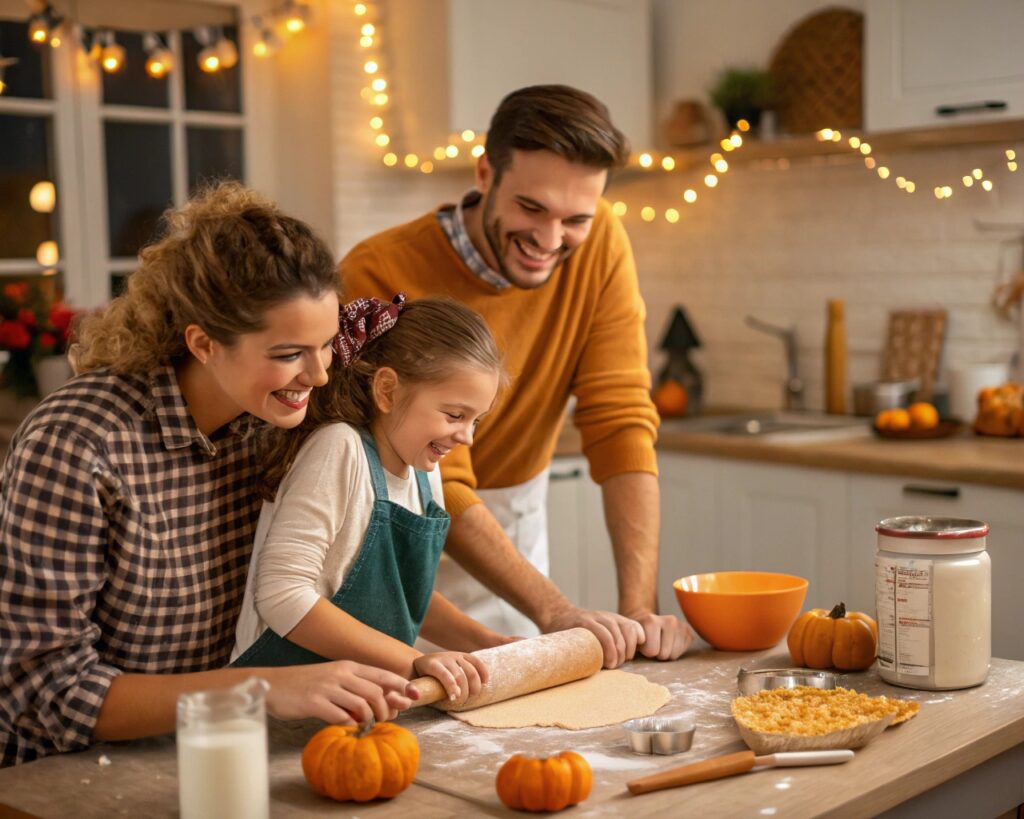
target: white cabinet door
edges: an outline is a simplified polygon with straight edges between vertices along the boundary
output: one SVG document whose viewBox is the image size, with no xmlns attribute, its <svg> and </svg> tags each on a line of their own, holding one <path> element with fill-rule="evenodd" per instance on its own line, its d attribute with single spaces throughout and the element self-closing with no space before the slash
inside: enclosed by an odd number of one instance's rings
<svg viewBox="0 0 1024 819">
<path fill-rule="evenodd" d="M 1024 115 L 1024 2 L 1015 0 L 867 0 L 865 34 L 865 125 L 870 132 L 1003 119 L 1018 119 Z M 950 108 L 958 112 L 944 115 L 939 111 Z M 1002 108 L 990 107 L 993 103 L 1006 105 Z"/>
<path fill-rule="evenodd" d="M 581 457 L 557 458 L 552 462 L 547 505 L 551 579 L 573 603 L 584 607 L 617 611 L 618 593 L 613 553 L 604 518 L 600 488 L 589 478 L 586 460 Z"/>
<path fill-rule="evenodd" d="M 1024 661 L 1024 512 L 1024 492 L 969 484 L 943 483 L 912 478 L 859 475 L 851 475 L 849 484 L 850 502 L 850 548 L 848 554 L 848 569 L 852 590 L 847 606 L 869 612 L 874 611 L 874 558 L 876 547 L 875 525 L 884 518 L 902 515 L 948 516 L 981 520 L 991 525 L 987 546 L 992 562 L 992 643 L 994 656 Z"/>
<path fill-rule="evenodd" d="M 661 528 L 658 585 L 660 609 L 662 613 L 680 614 L 672 586 L 674 581 L 687 575 L 721 570 L 717 493 L 718 476 L 723 462 L 718 459 L 689 455 L 659 452 L 658 458 L 661 499 Z"/>
<path fill-rule="evenodd" d="M 805 607 L 829 608 L 843 596 L 846 580 L 842 559 L 847 543 L 846 477 L 844 473 L 790 466 L 724 460 L 719 487 L 722 569 L 741 569 L 789 573 L 807 578 L 809 585 Z"/>
</svg>

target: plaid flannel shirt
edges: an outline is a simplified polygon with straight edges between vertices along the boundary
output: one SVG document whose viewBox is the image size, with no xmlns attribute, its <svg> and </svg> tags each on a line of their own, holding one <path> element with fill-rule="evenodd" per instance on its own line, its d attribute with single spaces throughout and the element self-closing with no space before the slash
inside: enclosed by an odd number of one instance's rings
<svg viewBox="0 0 1024 819">
<path fill-rule="evenodd" d="M 253 438 L 257 421 L 247 414 L 208 438 L 196 428 L 170 366 L 139 377 L 99 370 L 81 375 L 39 405 L 14 434 L 0 480 L 0 767 L 88 746 L 108 686 L 119 673 L 173 674 L 225 666 L 231 650 L 259 511 Z"/>
</svg>

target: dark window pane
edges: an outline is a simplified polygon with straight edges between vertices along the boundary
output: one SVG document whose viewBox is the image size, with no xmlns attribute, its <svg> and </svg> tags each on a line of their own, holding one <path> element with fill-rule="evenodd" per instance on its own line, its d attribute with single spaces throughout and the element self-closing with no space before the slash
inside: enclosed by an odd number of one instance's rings
<svg viewBox="0 0 1024 819">
<path fill-rule="evenodd" d="M 144 124 L 114 121 L 105 121 L 106 168 L 110 255 L 116 257 L 134 257 L 140 248 L 156 237 L 159 217 L 172 202 L 171 147 L 170 126 L 161 124 Z"/>
<path fill-rule="evenodd" d="M 103 99 L 104 103 L 168 108 L 168 77 L 157 79 L 147 75 L 145 67 L 148 56 L 143 46 L 143 34 L 118 31 L 116 35 L 116 42 L 125 49 L 125 59 L 123 67 L 117 73 L 111 74 L 101 71 L 103 87 Z M 166 43 L 166 34 L 161 36 L 161 43 Z"/>
<path fill-rule="evenodd" d="M 35 98 L 52 98 L 51 75 L 51 47 L 47 44 L 35 44 L 28 39 L 28 22 L 20 21 L 0 20 L 0 56 L 18 59 L 18 63 L 6 68 L 2 74 L 7 87 L 3 95 L 12 97 Z"/>
<path fill-rule="evenodd" d="M 187 149 L 189 189 L 191 193 L 204 182 L 225 177 L 243 181 L 244 170 L 242 129 L 230 128 L 187 127 Z"/>
<path fill-rule="evenodd" d="M 36 212 L 30 205 L 30 191 L 40 181 L 53 181 L 50 158 L 51 132 L 52 123 L 48 117 L 9 115 L 0 114 L 0 222 L 0 258 L 34 258 L 39 243 L 56 237 L 56 223 L 54 214 Z"/>
<path fill-rule="evenodd" d="M 238 62 L 230 69 L 222 68 L 214 73 L 208 73 L 199 68 L 198 57 L 203 47 L 197 40 L 192 31 L 182 31 L 183 66 L 185 85 L 185 108 L 189 110 L 198 110 L 224 112 L 241 112 L 241 84 L 240 79 L 242 62 L 240 49 Z M 238 35 L 236 26 L 224 27 L 224 35 L 238 46 Z"/>
<path fill-rule="evenodd" d="M 119 272 L 112 272 L 109 277 L 110 285 L 110 298 L 112 299 L 117 297 L 124 293 L 127 287 L 127 283 L 130 273 Z"/>
</svg>

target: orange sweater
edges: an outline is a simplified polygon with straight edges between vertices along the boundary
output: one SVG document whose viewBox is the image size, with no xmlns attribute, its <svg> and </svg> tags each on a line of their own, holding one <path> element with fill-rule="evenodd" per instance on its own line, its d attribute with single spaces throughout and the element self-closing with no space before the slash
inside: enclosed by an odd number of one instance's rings
<svg viewBox="0 0 1024 819">
<path fill-rule="evenodd" d="M 531 290 L 494 288 L 472 273 L 452 246 L 433 212 L 364 240 L 341 261 L 340 268 L 348 299 L 370 296 L 387 299 L 402 290 L 412 299 L 429 295 L 448 295 L 461 301 L 485 317 L 497 341 L 512 382 L 479 427 L 472 448 L 458 447 L 443 462 L 446 508 L 456 516 L 478 501 L 474 488 L 500 488 L 519 484 L 539 474 L 550 463 L 570 393 L 578 397 L 574 418 L 593 479 L 599 483 L 616 474 L 641 471 L 657 474 L 654 447 L 658 418 L 651 401 L 644 322 L 645 309 L 639 293 L 634 261 L 627 234 L 605 200 L 601 200 L 589 236 L 543 287 Z"/>
</svg>

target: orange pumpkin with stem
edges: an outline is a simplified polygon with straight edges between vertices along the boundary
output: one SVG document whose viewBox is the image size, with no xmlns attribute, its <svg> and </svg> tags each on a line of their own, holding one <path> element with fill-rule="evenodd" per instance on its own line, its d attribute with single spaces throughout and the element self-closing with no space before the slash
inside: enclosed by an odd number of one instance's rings
<svg viewBox="0 0 1024 819">
<path fill-rule="evenodd" d="M 364 802 L 380 798 L 390 798 L 405 790 L 411 783 L 418 767 L 419 748 L 415 735 L 400 726 L 387 722 L 375 724 L 371 729 L 364 726 L 327 726 L 315 734 L 305 746 L 302 756 L 302 768 L 307 781 L 316 793 L 340 801 Z"/>
<path fill-rule="evenodd" d="M 585 800 L 589 796 L 592 785 L 592 772 L 589 765 L 583 757 L 573 751 L 566 751 L 549 758 L 532 758 L 517 754 L 508 759 L 499 771 L 496 781 L 497 794 L 505 805 L 513 810 L 542 811 L 557 811 Z"/>
<path fill-rule="evenodd" d="M 868 668 L 874 661 L 877 653 L 878 637 L 877 625 L 872 618 L 861 612 L 847 612 L 845 604 L 841 602 L 830 611 L 822 609 L 812 609 L 797 618 L 787 637 L 787 644 L 793 660 L 796 665 L 819 669 L 834 667 L 843 670 L 860 670 Z"/>
</svg>

